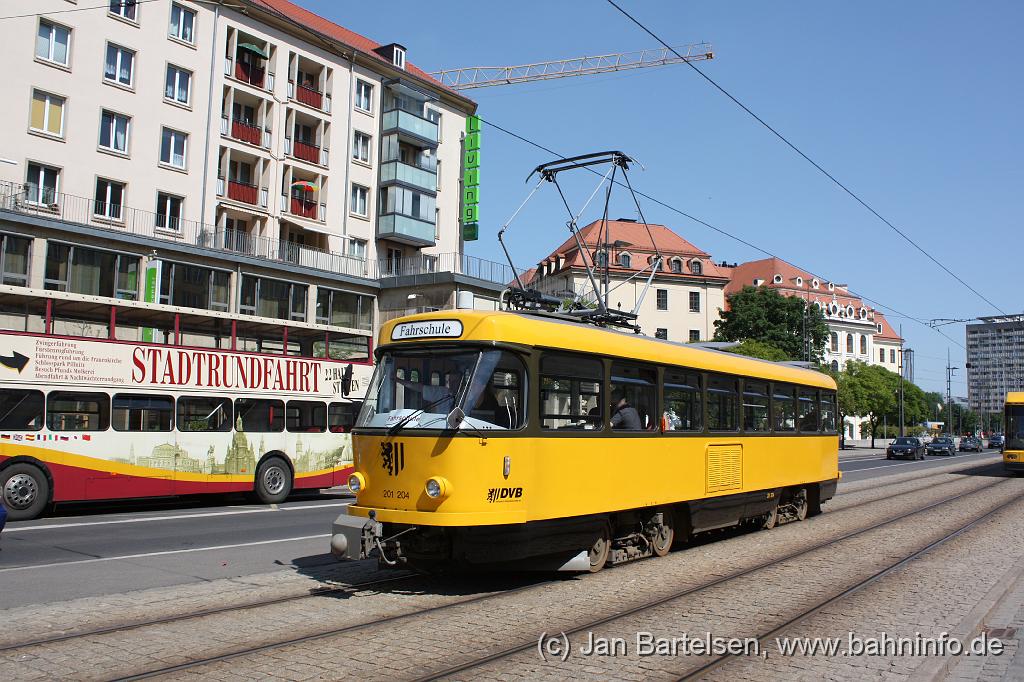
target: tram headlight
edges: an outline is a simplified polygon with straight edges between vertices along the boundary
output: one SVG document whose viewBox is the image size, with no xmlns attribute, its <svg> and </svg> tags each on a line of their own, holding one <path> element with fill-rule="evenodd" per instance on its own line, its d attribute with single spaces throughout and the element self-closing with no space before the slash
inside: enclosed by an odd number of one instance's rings
<svg viewBox="0 0 1024 682">
<path fill-rule="evenodd" d="M 433 499 L 441 499 L 449 495 L 451 488 L 450 484 L 444 477 L 430 477 L 425 484 L 425 491 L 428 496 Z"/>
<path fill-rule="evenodd" d="M 353 493 L 360 493 L 365 487 L 365 478 L 358 472 L 350 475 L 348 479 L 348 486 Z"/>
</svg>

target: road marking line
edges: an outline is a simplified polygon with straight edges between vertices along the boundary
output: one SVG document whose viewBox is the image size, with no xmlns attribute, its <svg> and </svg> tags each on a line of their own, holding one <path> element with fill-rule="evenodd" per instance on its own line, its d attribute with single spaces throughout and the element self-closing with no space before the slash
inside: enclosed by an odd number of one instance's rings
<svg viewBox="0 0 1024 682">
<path fill-rule="evenodd" d="M 55 562 L 47 564 L 26 565 L 7 568 L 0 568 L 0 573 L 65 566 L 73 566 L 82 564 L 151 557 L 185 553 L 189 553 L 236 548 L 315 539 L 330 537 L 330 533 L 245 543 L 231 544 L 216 546 L 175 550 L 170 550 L 129 555 L 124 555 L 63 562 Z"/>
<path fill-rule="evenodd" d="M 899 464 L 886 465 L 844 471 L 844 474 L 851 474 L 863 471 L 891 468 L 898 466 L 902 466 L 914 464 L 920 464 L 923 462 L 938 462 L 943 460 L 937 460 L 934 459 L 930 460 L 922 460 L 899 463 Z M 965 457 L 969 455 L 958 455 L 944 459 L 948 461 L 955 458 Z M 953 474 L 958 472 L 949 472 Z"/>
<path fill-rule="evenodd" d="M 4 534 L 37 530 L 119 524 L 174 520 L 260 513 L 295 510 L 315 509 L 348 506 L 351 502 L 342 502 L 317 505 L 305 505 L 290 507 L 250 509 L 239 511 L 227 511 L 150 517 L 74 523 L 8 527 L 3 530 Z"/>
</svg>

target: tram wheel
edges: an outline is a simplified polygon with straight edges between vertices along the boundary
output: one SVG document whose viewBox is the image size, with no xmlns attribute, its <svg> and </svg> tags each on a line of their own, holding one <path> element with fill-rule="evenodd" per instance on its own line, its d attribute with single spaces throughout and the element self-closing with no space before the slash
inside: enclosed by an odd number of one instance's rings
<svg viewBox="0 0 1024 682">
<path fill-rule="evenodd" d="M 276 504 L 284 501 L 291 492 L 293 483 L 291 472 L 287 464 L 279 457 L 269 457 L 261 463 L 256 472 L 255 491 L 259 500 L 266 504 Z"/>
<path fill-rule="evenodd" d="M 652 549 L 655 556 L 662 557 L 668 554 L 673 544 L 675 536 L 673 517 L 672 511 L 663 511 L 663 523 L 658 527 L 657 532 L 651 540 Z"/>
<path fill-rule="evenodd" d="M 36 466 L 28 463 L 16 463 L 0 471 L 0 494 L 8 511 L 8 518 L 13 521 L 34 519 L 43 513 L 50 498 L 50 485 L 45 473 Z"/>
<path fill-rule="evenodd" d="M 809 507 L 806 489 L 800 488 L 794 496 L 793 503 L 796 510 L 796 520 L 801 521 L 805 520 L 808 514 L 808 509 Z"/>
<path fill-rule="evenodd" d="M 595 573 L 603 569 L 610 555 L 611 543 L 611 537 L 610 530 L 607 524 L 604 524 L 599 535 L 589 550 L 589 561 L 590 565 L 589 572 Z"/>
<path fill-rule="evenodd" d="M 769 530 L 773 528 L 777 525 L 778 517 L 778 505 L 775 505 L 765 517 L 760 527 L 765 530 Z"/>
</svg>

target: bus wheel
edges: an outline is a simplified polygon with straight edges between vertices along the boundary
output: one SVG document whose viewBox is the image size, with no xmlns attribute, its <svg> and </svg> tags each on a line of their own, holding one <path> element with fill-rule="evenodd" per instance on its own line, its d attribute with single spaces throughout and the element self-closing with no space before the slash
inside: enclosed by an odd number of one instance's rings
<svg viewBox="0 0 1024 682">
<path fill-rule="evenodd" d="M 651 544 L 652 550 L 655 556 L 662 557 L 668 554 L 673 544 L 675 535 L 674 530 L 673 515 L 670 509 L 662 512 L 663 520 L 661 524 L 656 527 L 656 531 L 651 540 Z"/>
<path fill-rule="evenodd" d="M 263 503 L 270 504 L 283 502 L 292 491 L 292 479 L 290 470 L 287 464 L 279 457 L 270 457 L 262 462 L 258 468 L 256 474 L 255 488 L 258 499 Z"/>
<path fill-rule="evenodd" d="M 7 507 L 10 520 L 27 520 L 36 518 L 44 511 L 50 496 L 50 484 L 44 472 L 34 465 L 26 463 L 16 463 L 0 472 L 0 489 L 2 489 L 3 504 Z"/>
<path fill-rule="evenodd" d="M 607 524 L 603 524 L 599 535 L 588 552 L 589 556 L 590 564 L 589 572 L 595 573 L 601 570 L 605 565 L 609 557 L 611 545 L 610 531 Z"/>
</svg>

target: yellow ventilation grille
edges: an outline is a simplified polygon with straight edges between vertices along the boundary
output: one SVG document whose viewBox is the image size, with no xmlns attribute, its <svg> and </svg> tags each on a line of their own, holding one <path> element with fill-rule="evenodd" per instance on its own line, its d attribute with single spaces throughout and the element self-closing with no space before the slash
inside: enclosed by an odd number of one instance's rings
<svg viewBox="0 0 1024 682">
<path fill-rule="evenodd" d="M 741 488 L 742 484 L 742 445 L 712 445 L 707 447 L 707 468 L 706 489 L 708 493 Z"/>
</svg>

